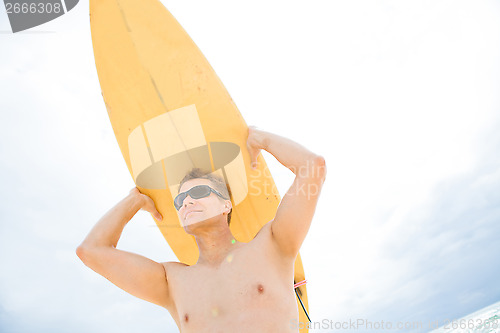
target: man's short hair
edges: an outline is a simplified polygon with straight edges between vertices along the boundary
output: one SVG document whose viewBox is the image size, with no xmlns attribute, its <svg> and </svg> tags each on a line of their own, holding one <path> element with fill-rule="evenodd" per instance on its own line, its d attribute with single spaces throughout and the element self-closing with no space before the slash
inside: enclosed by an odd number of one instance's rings
<svg viewBox="0 0 500 333">
<path fill-rule="evenodd" d="M 178 192 L 180 192 L 180 189 L 184 183 L 190 180 L 195 179 L 208 179 L 212 184 L 215 190 L 219 191 L 223 195 L 231 200 L 231 192 L 229 188 L 226 184 L 224 180 L 220 176 L 206 172 L 199 168 L 194 168 L 181 180 Z M 228 212 L 227 220 L 228 226 L 230 223 L 232 211 L 232 207 L 229 213 Z"/>
</svg>

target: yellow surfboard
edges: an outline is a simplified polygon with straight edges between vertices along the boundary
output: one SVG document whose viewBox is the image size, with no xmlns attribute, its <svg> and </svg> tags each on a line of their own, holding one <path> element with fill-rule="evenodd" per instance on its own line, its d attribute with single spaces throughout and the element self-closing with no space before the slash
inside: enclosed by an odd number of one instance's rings
<svg viewBox="0 0 500 333">
<path fill-rule="evenodd" d="M 186 233 L 182 227 L 172 201 L 178 191 L 179 183 L 186 173 L 194 167 L 210 170 L 224 177 L 232 192 L 233 209 L 230 230 L 239 242 L 250 242 L 263 225 L 274 218 L 280 199 L 278 192 L 263 157 L 259 156 L 259 168 L 255 170 L 250 169 L 250 159 L 246 146 L 248 128 L 232 99 L 212 68 L 195 44 L 175 19 L 158 0 L 90 0 L 91 31 L 96 65 L 103 96 L 110 120 L 120 148 L 129 170 L 138 188 L 153 199 L 164 220 L 155 223 L 180 261 L 189 265 L 196 264 L 199 253 L 193 236 Z M 300 254 L 295 261 L 295 282 L 305 280 Z M 304 284 L 297 290 L 307 308 L 306 288 Z M 308 323 L 305 314 L 299 304 L 300 322 Z"/>
</svg>

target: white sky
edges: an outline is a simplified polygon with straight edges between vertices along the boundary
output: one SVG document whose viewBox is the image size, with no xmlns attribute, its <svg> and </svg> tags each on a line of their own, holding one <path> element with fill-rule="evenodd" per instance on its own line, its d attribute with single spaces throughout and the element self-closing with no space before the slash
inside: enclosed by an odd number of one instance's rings
<svg viewBox="0 0 500 333">
<path fill-rule="evenodd" d="M 500 1 L 386 1 L 228 1 L 163 1 L 208 58 L 248 123 L 293 139 L 326 158 L 329 172 L 313 224 L 301 252 L 307 276 L 312 321 L 335 320 L 433 321 L 457 318 L 500 300 L 498 253 L 500 225 L 500 97 Z M 97 220 L 134 186 L 117 145 L 100 92 L 91 45 L 87 1 L 81 1 L 71 12 L 53 21 L 23 33 L 12 34 L 5 11 L 0 8 L 0 157 L 0 179 L 3 189 L 0 200 L 0 332 L 177 332 L 175 324 L 166 310 L 130 296 L 83 265 L 73 251 Z M 176 260 L 148 214 L 141 211 L 126 227 L 118 247 L 161 261 Z M 292 174 L 266 155 L 281 194 L 285 192 L 293 179 Z"/>
</svg>

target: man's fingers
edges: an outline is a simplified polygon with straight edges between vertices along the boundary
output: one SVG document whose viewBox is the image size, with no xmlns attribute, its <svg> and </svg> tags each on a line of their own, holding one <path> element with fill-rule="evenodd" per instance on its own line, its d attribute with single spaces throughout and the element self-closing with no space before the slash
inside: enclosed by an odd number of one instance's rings
<svg viewBox="0 0 500 333">
<path fill-rule="evenodd" d="M 157 212 L 153 214 L 154 218 L 159 221 L 163 220 L 162 219 L 162 217 L 160 213 L 158 212 Z"/>
<path fill-rule="evenodd" d="M 255 156 L 255 157 L 252 161 L 251 165 L 252 169 L 257 169 L 258 164 L 257 160 L 257 156 Z"/>
<path fill-rule="evenodd" d="M 162 215 L 159 213 L 154 204 L 154 203 L 153 201 L 153 206 L 151 210 L 151 212 L 153 216 L 156 220 L 161 221 L 162 219 Z"/>
<path fill-rule="evenodd" d="M 158 211 L 154 202 L 149 196 L 143 194 L 143 196 L 145 199 L 145 203 L 141 209 L 142 209 L 150 213 L 156 220 L 160 221 L 162 220 L 162 216 Z"/>
<path fill-rule="evenodd" d="M 249 146 L 250 161 L 252 170 L 253 169 L 256 169 L 257 165 L 257 157 L 259 152 L 260 151 L 254 148 L 250 148 Z"/>
<path fill-rule="evenodd" d="M 258 130 L 257 131 L 257 127 L 253 126 L 249 126 L 248 131 L 247 146 L 250 156 L 251 169 L 256 169 L 258 165 L 258 156 L 262 148 L 257 140 L 256 134 Z"/>
<path fill-rule="evenodd" d="M 153 218 L 159 221 L 162 221 L 162 215 L 156 210 L 151 210 L 148 212 L 150 212 Z"/>
<path fill-rule="evenodd" d="M 156 220 L 160 221 L 162 220 L 162 216 L 153 204 L 148 210 L 151 214 Z"/>
</svg>

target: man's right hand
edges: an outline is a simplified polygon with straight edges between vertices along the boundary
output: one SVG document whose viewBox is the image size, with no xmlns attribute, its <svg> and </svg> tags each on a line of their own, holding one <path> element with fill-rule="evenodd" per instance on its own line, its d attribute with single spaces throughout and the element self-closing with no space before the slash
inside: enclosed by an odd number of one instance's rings
<svg viewBox="0 0 500 333">
<path fill-rule="evenodd" d="M 161 215 L 156 208 L 155 205 L 154 201 L 148 196 L 140 192 L 138 188 L 134 186 L 134 188 L 130 190 L 129 194 L 133 196 L 137 196 L 141 201 L 141 209 L 146 211 L 152 214 L 152 215 L 156 220 L 160 221 L 162 220 L 162 216 Z"/>
</svg>

